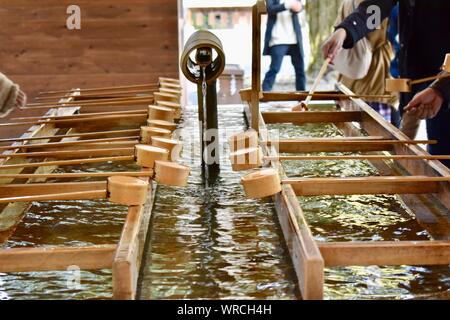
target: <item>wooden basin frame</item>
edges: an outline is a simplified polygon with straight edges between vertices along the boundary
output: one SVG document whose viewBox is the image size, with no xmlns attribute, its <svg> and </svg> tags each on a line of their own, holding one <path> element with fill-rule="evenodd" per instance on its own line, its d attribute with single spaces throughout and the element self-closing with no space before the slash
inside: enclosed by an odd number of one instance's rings
<svg viewBox="0 0 450 320">
<path fill-rule="evenodd" d="M 273 196 L 278 216 L 298 279 L 300 290 L 304 299 L 323 299 L 324 267 L 384 265 L 450 265 L 450 218 L 447 214 L 450 210 L 450 171 L 438 161 L 418 160 L 395 160 L 391 165 L 382 161 L 370 161 L 380 172 L 383 176 L 378 178 L 332 178 L 288 179 L 280 161 L 274 159 L 278 158 L 280 147 L 284 153 L 297 153 L 296 148 L 288 148 L 270 142 L 265 119 L 268 113 L 271 123 L 286 123 L 288 120 L 274 121 L 273 113 L 261 112 L 259 116 L 260 143 L 265 155 L 271 158 L 270 165 L 278 171 L 283 179 L 282 193 Z M 372 189 L 366 193 L 397 194 L 415 215 L 418 221 L 436 241 L 361 242 L 323 243 L 316 242 L 297 198 L 298 195 L 313 195 L 364 194 L 364 184 Z M 359 151 L 363 153 L 378 154 L 384 150 L 397 155 L 429 155 L 418 146 L 401 143 L 409 140 L 399 130 L 388 123 L 360 99 L 337 101 L 337 107 L 346 111 L 335 111 L 337 121 L 333 121 L 328 112 L 324 113 L 323 122 L 335 123 L 350 141 L 370 141 L 382 137 L 387 141 L 396 140 L 400 143 L 381 143 L 370 149 L 364 144 L 357 144 L 349 149 L 345 143 L 340 147 L 334 145 L 332 150 L 327 149 L 327 145 L 317 146 L 305 152 L 318 152 Z M 341 122 L 340 112 L 360 112 L 359 126 L 371 136 L 362 137 L 359 129 L 354 122 Z M 245 111 L 249 124 L 252 117 L 250 108 L 246 106 Z M 338 85 L 342 92 L 350 92 L 342 85 Z M 309 184 L 315 188 L 306 192 L 301 189 L 306 189 Z M 306 187 L 299 188 L 295 185 L 306 182 Z M 296 120 L 302 113 L 290 118 Z M 305 120 L 311 117 L 305 112 Z"/>
<path fill-rule="evenodd" d="M 288 183 L 283 183 L 281 192 L 273 197 L 279 220 L 298 280 L 298 284 L 303 298 L 310 300 L 323 299 L 325 267 L 382 265 L 450 265 L 450 183 L 441 179 L 450 176 L 450 170 L 438 161 L 419 160 L 396 160 L 390 165 L 383 161 L 370 161 L 379 171 L 382 176 L 398 176 L 402 180 L 405 176 L 438 178 L 429 182 L 430 192 L 425 191 L 420 181 L 393 184 L 389 193 L 397 193 L 410 210 L 414 213 L 417 220 L 429 233 L 434 241 L 362 242 L 345 242 L 321 243 L 315 240 L 297 197 L 298 190 Z M 316 145 L 311 142 L 311 148 L 300 152 L 357 152 L 378 154 L 382 151 L 397 155 L 429 155 L 421 147 L 405 143 L 409 140 L 403 133 L 386 121 L 362 100 L 349 97 L 335 101 L 334 94 L 355 95 L 342 84 L 337 84 L 337 91 L 327 93 L 312 100 L 333 101 L 339 111 L 291 113 L 260 112 L 259 103 L 273 101 L 298 101 L 307 97 L 307 93 L 273 93 L 261 92 L 261 81 L 260 77 L 261 63 L 260 47 L 261 35 L 260 31 L 261 15 L 266 13 L 264 1 L 258 0 L 253 9 L 253 46 L 252 89 L 241 90 L 241 99 L 246 103 L 245 112 L 249 125 L 260 133 L 260 144 L 266 157 L 278 158 L 280 149 L 285 153 L 299 152 L 294 139 L 286 139 L 284 145 L 270 143 L 266 123 L 290 123 L 294 124 L 327 122 L 334 123 L 343 132 L 347 139 L 370 142 L 366 144 L 344 143 L 340 145 Z M 288 178 L 279 160 L 272 160 L 268 164 L 278 171 L 282 179 Z M 369 143 L 381 138 L 390 142 Z M 333 186 L 323 193 L 333 195 Z M 364 189 L 364 181 L 358 181 L 359 189 Z M 361 129 L 368 133 L 369 137 L 362 137 Z M 336 183 L 334 178 L 322 179 Z M 341 178 L 343 184 L 352 183 Z M 335 186 L 335 194 L 339 193 Z M 362 193 L 355 190 L 355 194 Z M 337 185 L 342 189 L 342 184 Z"/>
<path fill-rule="evenodd" d="M 30 248 L 13 248 L 0 250 L 0 272 L 28 272 L 65 270 L 72 265 L 85 270 L 112 269 L 113 280 L 113 299 L 135 299 L 144 248 L 155 195 L 156 185 L 148 176 L 140 178 L 148 181 L 150 186 L 146 205 L 129 206 L 126 218 L 118 244 L 82 247 Z M 120 130 L 137 128 L 146 122 L 146 116 L 134 118 L 122 117 L 101 123 L 99 121 L 74 123 L 73 126 L 60 126 L 56 121 L 35 125 L 20 137 L 21 139 L 30 138 L 29 143 L 55 142 L 55 134 L 58 142 L 64 142 L 77 141 L 94 129 L 95 131 L 110 130 L 111 126 Z M 29 193 L 38 197 L 41 193 L 61 192 L 73 192 L 71 199 L 85 200 L 90 199 L 106 199 L 106 182 L 81 183 L 46 184 L 46 190 L 42 190 L 42 185 L 32 184 L 28 187 L 18 187 L 18 191 L 27 189 Z M 0 213 L 0 241 L 4 242 L 12 235 L 16 227 L 22 220 L 31 203 L 15 202 L 6 205 Z M 60 116 L 69 117 L 83 111 L 83 107 L 73 107 L 69 108 L 51 109 L 43 116 L 48 117 Z M 0 170 L 3 165 L 29 163 L 29 159 L 25 157 L 0 158 Z M 129 104 L 119 106 L 120 110 L 137 111 L 147 111 L 147 103 L 141 105 Z M 49 174 L 58 167 L 52 166 L 36 168 L 32 171 L 36 174 Z M 61 102 L 75 101 L 79 91 L 75 90 L 70 90 Z M 86 112 L 111 112 L 109 107 L 100 106 L 93 109 L 86 109 Z M 2 169 L 1 173 L 14 174 L 21 173 L 25 168 L 9 169 L 8 171 Z M 136 142 L 125 142 L 117 142 L 116 147 L 132 147 Z M 89 144 L 89 148 L 95 153 L 95 149 L 106 148 L 102 145 Z M 46 179 L 28 179 L 26 183 L 37 182 L 45 183 Z M 14 179 L 2 179 L 1 184 L 12 183 Z M 20 153 L 21 148 L 6 151 L 10 153 Z M 61 128 L 66 128 L 65 133 L 60 133 Z M 21 145 L 18 141 L 12 145 Z M 40 136 L 45 137 L 41 140 L 37 140 Z M 52 199 L 51 195 L 47 198 Z"/>
</svg>

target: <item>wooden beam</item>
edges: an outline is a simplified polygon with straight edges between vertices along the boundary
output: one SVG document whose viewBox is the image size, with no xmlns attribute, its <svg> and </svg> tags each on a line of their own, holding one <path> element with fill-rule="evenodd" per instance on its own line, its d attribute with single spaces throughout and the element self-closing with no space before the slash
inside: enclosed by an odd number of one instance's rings
<svg viewBox="0 0 450 320">
<path fill-rule="evenodd" d="M 71 266 L 76 266 L 84 270 L 89 270 L 108 269 L 112 267 L 113 258 L 116 251 L 116 245 L 106 245 L 104 246 L 81 247 L 37 248 L 17 248 L 0 250 L 0 272 L 27 272 L 67 270 Z"/>
<path fill-rule="evenodd" d="M 252 129 L 259 131 L 259 103 L 261 88 L 261 16 L 264 12 L 263 7 L 265 7 L 264 1 L 258 0 L 252 8 L 252 85 L 250 106 L 251 110 L 251 118 L 250 120 Z"/>
<path fill-rule="evenodd" d="M 307 111 L 309 112 L 262 112 L 263 117 L 266 123 L 266 124 L 287 123 L 301 124 L 312 123 L 331 123 L 354 122 L 360 122 L 362 118 L 362 113 L 355 111 L 341 111 L 319 112 Z"/>
<path fill-rule="evenodd" d="M 324 258 L 326 267 L 357 266 L 384 265 L 396 266 L 403 265 L 450 265 L 450 241 L 406 241 L 404 242 L 368 242 L 320 243 L 319 246 L 321 253 Z"/>
<path fill-rule="evenodd" d="M 371 138 L 356 138 L 351 137 L 347 138 L 318 138 L 296 139 L 287 139 L 273 140 L 266 142 L 270 145 L 275 146 L 280 153 L 302 153 L 325 152 L 357 152 L 380 151 L 391 151 L 396 144 L 408 144 L 406 143 L 416 144 L 425 142 L 434 143 L 436 141 L 408 141 L 386 140 L 375 140 Z"/>
<path fill-rule="evenodd" d="M 320 101 L 329 100 L 335 100 L 356 98 L 357 99 L 361 98 L 384 99 L 392 99 L 392 95 L 364 95 L 344 94 L 340 92 L 336 91 L 321 91 L 315 92 L 312 96 L 312 100 Z M 260 101 L 262 102 L 285 101 L 300 101 L 304 100 L 309 96 L 308 92 L 262 92 L 262 97 Z"/>
<path fill-rule="evenodd" d="M 298 280 L 299 287 L 304 300 L 312 300 L 323 299 L 324 270 L 324 261 L 318 248 L 302 210 L 296 198 L 292 188 L 285 186 L 281 194 L 275 195 L 275 205 L 284 236 Z"/>
<path fill-rule="evenodd" d="M 127 217 L 122 232 L 113 264 L 113 298 L 117 300 L 131 300 L 135 299 L 137 287 L 137 283 L 140 270 L 142 252 L 144 246 L 144 242 L 142 238 L 140 240 L 140 232 L 143 227 L 144 221 L 149 213 L 147 212 L 148 208 L 147 206 L 130 206 Z"/>
<path fill-rule="evenodd" d="M 335 195 L 350 195 L 373 194 L 418 194 L 437 193 L 439 190 L 439 182 L 447 183 L 450 181 L 450 177 L 428 177 L 412 176 L 410 177 L 369 177 L 347 178 L 307 178 L 297 179 L 291 178 L 282 180 L 282 183 L 291 185 L 297 195 L 302 196 Z"/>
</svg>

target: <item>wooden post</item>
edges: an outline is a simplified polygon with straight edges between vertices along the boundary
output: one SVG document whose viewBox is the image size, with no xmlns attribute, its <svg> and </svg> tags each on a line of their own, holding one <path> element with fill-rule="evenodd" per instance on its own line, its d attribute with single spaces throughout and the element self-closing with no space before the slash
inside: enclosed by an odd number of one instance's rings
<svg viewBox="0 0 450 320">
<path fill-rule="evenodd" d="M 143 206 L 130 206 L 126 220 L 122 232 L 121 238 L 118 245 L 112 268 L 113 272 L 113 299 L 118 300 L 130 300 L 135 299 L 137 292 L 137 285 L 145 242 L 153 205 L 154 191 L 150 184 L 149 196 L 147 204 Z"/>
<path fill-rule="evenodd" d="M 262 0 L 258 0 L 256 4 L 252 7 L 252 79 L 251 102 L 250 104 L 251 108 L 251 127 L 255 130 L 259 132 L 259 103 L 261 88 L 261 14 L 266 12 L 265 2 Z"/>
</svg>

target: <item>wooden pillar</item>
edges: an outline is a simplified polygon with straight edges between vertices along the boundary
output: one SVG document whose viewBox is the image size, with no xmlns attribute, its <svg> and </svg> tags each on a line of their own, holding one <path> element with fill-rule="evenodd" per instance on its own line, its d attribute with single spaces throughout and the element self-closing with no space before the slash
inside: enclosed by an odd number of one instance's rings
<svg viewBox="0 0 450 320">
<path fill-rule="evenodd" d="M 261 20 L 261 14 L 266 12 L 265 6 L 265 2 L 262 0 L 258 0 L 256 4 L 252 7 L 252 82 L 251 103 L 250 101 L 251 109 L 251 127 L 255 130 L 259 132 L 259 100 L 261 89 Z"/>
</svg>

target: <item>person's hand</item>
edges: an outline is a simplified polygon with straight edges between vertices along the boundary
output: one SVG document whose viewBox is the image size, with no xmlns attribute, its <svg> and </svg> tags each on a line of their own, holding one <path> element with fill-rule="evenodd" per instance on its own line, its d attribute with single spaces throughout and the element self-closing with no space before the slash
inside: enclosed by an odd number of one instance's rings
<svg viewBox="0 0 450 320">
<path fill-rule="evenodd" d="M 336 56 L 343 47 L 344 42 L 347 36 L 347 33 L 345 29 L 339 28 L 326 40 L 322 47 L 322 51 L 324 59 L 330 58 L 332 63 Z"/>
<path fill-rule="evenodd" d="M 292 11 L 296 13 L 300 12 L 302 9 L 302 3 L 299 1 L 293 1 L 291 5 L 291 11 Z"/>
<path fill-rule="evenodd" d="M 423 91 L 415 95 L 411 102 L 405 107 L 404 111 L 409 114 L 414 115 L 420 119 L 430 119 L 435 118 L 442 106 L 444 100 L 441 94 L 436 90 L 432 88 L 428 88 Z"/>
<path fill-rule="evenodd" d="M 306 103 L 303 101 L 298 104 L 299 105 L 294 106 L 291 110 L 293 112 L 303 112 L 308 111 L 308 107 Z"/>
</svg>

